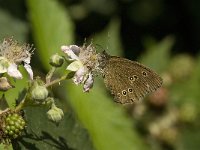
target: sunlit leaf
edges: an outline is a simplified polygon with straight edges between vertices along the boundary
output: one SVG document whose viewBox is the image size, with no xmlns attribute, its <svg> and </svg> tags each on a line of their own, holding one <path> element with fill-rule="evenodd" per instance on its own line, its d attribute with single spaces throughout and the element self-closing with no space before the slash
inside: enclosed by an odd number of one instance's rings
<svg viewBox="0 0 200 150">
<path fill-rule="evenodd" d="M 60 49 L 61 45 L 68 44 L 72 44 L 73 38 L 73 24 L 65 8 L 56 0 L 42 0 L 44 1 L 37 0 L 31 1 L 33 0 L 27 0 L 28 7 L 29 9 L 29 13 L 31 20 L 32 24 L 32 28 L 36 45 L 38 49 L 35 51 L 40 57 L 42 64 L 45 68 L 49 68 L 49 57 L 55 53 L 60 53 Z"/>
</svg>

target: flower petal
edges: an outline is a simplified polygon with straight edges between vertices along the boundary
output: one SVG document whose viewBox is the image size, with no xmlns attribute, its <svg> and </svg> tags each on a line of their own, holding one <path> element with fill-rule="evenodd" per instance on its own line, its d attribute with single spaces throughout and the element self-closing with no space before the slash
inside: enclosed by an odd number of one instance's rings
<svg viewBox="0 0 200 150">
<path fill-rule="evenodd" d="M 31 80 L 33 80 L 33 73 L 32 69 L 30 65 L 25 63 L 24 66 L 24 67 L 28 73 Z"/>
<path fill-rule="evenodd" d="M 10 64 L 7 70 L 8 75 L 15 78 L 20 79 L 22 79 L 22 75 L 19 71 L 16 64 L 14 63 L 12 64 Z"/>
<path fill-rule="evenodd" d="M 80 52 L 80 47 L 79 47 L 76 45 L 71 45 L 69 46 L 72 51 L 78 56 Z"/>
<path fill-rule="evenodd" d="M 93 80 L 93 75 L 90 73 L 88 76 L 88 77 L 85 82 L 83 86 L 84 93 L 85 92 L 89 92 L 89 90 L 93 87 L 94 79 Z"/>
<path fill-rule="evenodd" d="M 68 64 L 67 70 L 74 71 L 76 71 L 82 67 L 83 67 L 83 64 L 79 61 L 76 61 L 72 62 L 69 66 Z"/>
<path fill-rule="evenodd" d="M 30 64 L 30 59 L 32 58 L 28 57 L 23 60 L 26 64 Z"/>
<path fill-rule="evenodd" d="M 83 67 L 81 67 L 81 68 L 77 70 L 74 76 L 73 80 L 76 85 L 80 84 L 84 82 L 85 72 L 86 74 L 86 69 Z"/>
<path fill-rule="evenodd" d="M 75 54 L 76 52 L 76 50 L 74 49 L 72 49 L 73 46 L 78 47 L 75 45 L 71 45 L 69 46 L 61 46 L 61 50 L 68 55 L 70 60 L 79 60 L 78 56 Z M 74 50 L 75 50 L 74 52 L 73 50 Z"/>
<path fill-rule="evenodd" d="M 3 57 L 0 57 L 0 73 L 4 73 L 7 72 L 8 65 L 8 61 Z"/>
</svg>

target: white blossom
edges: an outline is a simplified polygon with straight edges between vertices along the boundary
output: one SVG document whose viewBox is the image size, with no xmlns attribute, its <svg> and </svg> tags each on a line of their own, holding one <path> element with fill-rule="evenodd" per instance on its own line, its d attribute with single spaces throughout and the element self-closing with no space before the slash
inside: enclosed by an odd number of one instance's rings
<svg viewBox="0 0 200 150">
<path fill-rule="evenodd" d="M 0 74 L 4 73 L 8 73 L 8 75 L 17 79 L 22 79 L 22 75 L 18 69 L 18 67 L 20 64 L 24 64 L 24 68 L 25 68 L 29 75 L 30 79 L 33 79 L 33 72 L 31 66 L 29 65 L 30 63 L 31 56 L 33 49 L 32 51 L 32 46 L 31 46 L 27 44 L 19 45 L 16 40 L 15 42 L 12 38 L 6 38 L 8 39 L 4 39 L 4 40 L 0 45 Z"/>
<path fill-rule="evenodd" d="M 89 92 L 89 91 L 93 86 L 94 78 L 94 74 L 98 69 L 99 63 L 98 59 L 99 55 L 96 52 L 94 47 L 91 44 L 88 46 L 83 45 L 83 47 L 80 47 L 76 45 L 62 46 L 61 49 L 63 52 L 67 54 L 69 60 L 73 61 L 72 62 L 67 68 L 67 70 L 74 71 L 75 73 L 74 78 L 73 76 L 73 81 L 76 85 L 83 84 L 83 91 L 85 92 Z"/>
</svg>

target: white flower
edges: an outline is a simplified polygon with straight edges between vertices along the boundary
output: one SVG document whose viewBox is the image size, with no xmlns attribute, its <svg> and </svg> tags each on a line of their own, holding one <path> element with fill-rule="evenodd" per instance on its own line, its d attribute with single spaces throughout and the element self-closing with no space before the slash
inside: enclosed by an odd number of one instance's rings
<svg viewBox="0 0 200 150">
<path fill-rule="evenodd" d="M 76 85 L 83 84 L 83 88 L 84 92 L 90 92 L 88 91 L 92 88 L 94 81 L 94 75 L 97 71 L 99 68 L 99 56 L 96 52 L 94 47 L 91 44 L 88 46 L 83 45 L 83 47 L 79 47 L 75 45 L 63 46 L 61 48 L 62 51 L 68 55 L 68 59 L 72 61 L 73 61 L 67 68 L 67 70 L 74 71 L 75 71 L 75 76 L 74 74 L 73 80 Z"/>
<path fill-rule="evenodd" d="M 0 74 L 5 73 L 7 72 L 9 76 L 13 77 L 17 79 L 22 79 L 22 74 L 19 72 L 18 67 L 19 65 L 23 63 L 24 65 L 24 67 L 28 73 L 30 77 L 30 79 L 33 79 L 33 72 L 30 65 L 31 54 L 33 50 L 32 51 L 32 46 L 31 46 L 27 44 L 19 45 L 16 40 L 15 42 L 12 38 L 7 38 L 9 39 L 4 39 L 3 43 L 0 44 Z"/>
</svg>

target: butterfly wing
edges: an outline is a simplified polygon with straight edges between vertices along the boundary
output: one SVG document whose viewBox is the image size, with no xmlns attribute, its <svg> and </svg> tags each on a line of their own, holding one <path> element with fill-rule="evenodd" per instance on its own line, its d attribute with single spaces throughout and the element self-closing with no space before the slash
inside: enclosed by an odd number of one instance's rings
<svg viewBox="0 0 200 150">
<path fill-rule="evenodd" d="M 159 75 L 158 75 L 152 70 L 137 62 L 133 61 L 127 59 L 114 56 L 111 56 L 107 62 L 104 69 L 103 68 L 103 73 L 104 81 L 106 86 L 111 92 L 114 96 L 115 101 L 123 104 L 128 103 L 132 103 L 137 100 L 144 99 L 145 95 L 154 91 L 162 85 L 162 80 Z"/>
</svg>

